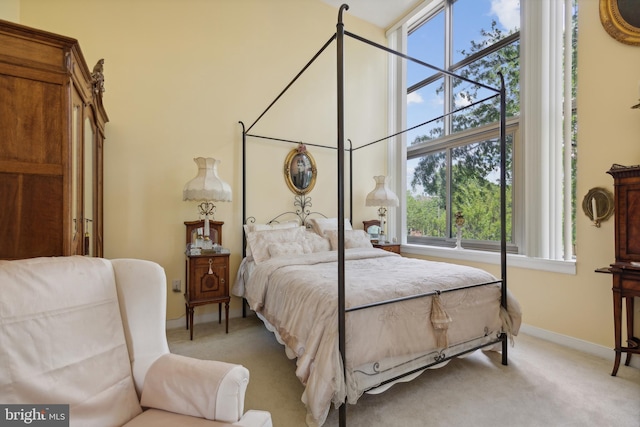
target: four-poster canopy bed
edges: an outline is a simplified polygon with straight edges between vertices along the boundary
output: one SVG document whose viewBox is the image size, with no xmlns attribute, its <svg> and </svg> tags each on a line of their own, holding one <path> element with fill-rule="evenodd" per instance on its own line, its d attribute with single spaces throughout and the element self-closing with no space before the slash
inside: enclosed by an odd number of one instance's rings
<svg viewBox="0 0 640 427">
<path fill-rule="evenodd" d="M 502 363 L 507 365 L 507 338 L 518 333 L 521 316 L 517 302 L 506 291 L 506 247 L 504 85 L 498 90 L 442 70 L 345 31 L 342 16 L 348 5 L 342 5 L 339 11 L 337 31 L 312 59 L 254 122 L 247 129 L 242 121 L 243 173 L 244 255 L 233 292 L 242 297 L 284 346 L 288 356 L 297 359 L 296 373 L 305 387 L 302 399 L 307 407 L 307 425 L 323 425 L 332 403 L 339 407 L 339 426 L 346 426 L 346 402 L 355 403 L 363 392 L 380 392 L 396 382 L 413 379 L 427 368 L 442 366 L 452 358 L 480 349 L 502 349 Z M 349 210 L 351 214 L 353 155 L 361 149 L 397 136 L 402 132 L 353 148 L 350 140 L 345 147 L 344 122 L 344 40 L 345 36 L 485 88 L 500 97 L 501 113 L 501 278 L 497 279 L 487 272 L 471 267 L 407 258 L 372 247 L 364 230 L 352 230 L 350 218 L 345 215 L 345 156 L 349 154 Z M 296 212 L 286 212 L 261 224 L 247 214 L 247 143 L 250 138 L 297 144 L 301 154 L 309 147 L 335 150 L 337 159 L 337 212 L 332 219 L 311 211 L 307 188 L 319 185 L 313 167 L 304 184 L 297 184 L 288 168 L 296 154 L 292 152 L 285 163 L 285 175 L 290 189 L 295 193 Z M 337 143 L 335 147 L 263 136 L 251 133 L 253 127 L 334 40 L 337 48 Z M 295 214 L 295 222 L 284 221 L 290 213 Z"/>
</svg>

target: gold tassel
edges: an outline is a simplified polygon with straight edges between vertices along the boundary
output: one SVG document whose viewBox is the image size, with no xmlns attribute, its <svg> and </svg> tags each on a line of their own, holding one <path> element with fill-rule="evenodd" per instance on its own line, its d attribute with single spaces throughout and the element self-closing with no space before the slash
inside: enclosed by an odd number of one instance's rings
<svg viewBox="0 0 640 427">
<path fill-rule="evenodd" d="M 445 310 L 440 299 L 440 294 L 435 294 L 432 299 L 431 318 L 431 322 L 435 332 L 438 348 L 444 348 L 448 347 L 448 341 L 447 332 L 449 324 L 452 320 Z"/>
</svg>

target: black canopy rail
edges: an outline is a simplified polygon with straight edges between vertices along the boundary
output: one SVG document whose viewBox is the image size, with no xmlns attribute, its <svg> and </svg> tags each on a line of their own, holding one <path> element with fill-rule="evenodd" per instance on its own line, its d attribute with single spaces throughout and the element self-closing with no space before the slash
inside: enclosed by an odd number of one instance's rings
<svg viewBox="0 0 640 427">
<path fill-rule="evenodd" d="M 322 47 L 302 69 L 269 105 L 249 127 L 245 132 L 249 132 L 257 123 L 285 93 L 311 65 L 318 58 L 337 36 L 337 34 L 333 34 L 330 38 Z"/>
<path fill-rule="evenodd" d="M 351 312 L 390 304 L 400 302 L 422 298 L 462 290 L 485 286 L 495 284 L 501 284 L 502 280 L 495 280 L 493 281 L 485 282 L 441 290 L 436 290 L 423 293 L 394 298 L 382 301 L 375 302 L 352 307 L 346 309 L 346 312 Z"/>
<path fill-rule="evenodd" d="M 479 104 L 481 104 L 493 98 L 499 97 L 501 94 L 495 94 L 479 100 L 467 105 L 456 109 L 450 112 L 437 117 L 426 121 L 395 133 L 356 147 L 351 151 L 356 151 L 374 144 L 390 139 L 426 125 L 437 121 Z"/>
<path fill-rule="evenodd" d="M 501 270 L 501 279 L 492 282 L 470 285 L 470 287 L 484 286 L 497 283 L 501 283 L 501 305 L 506 311 L 507 307 L 506 197 L 506 91 L 503 73 L 499 72 L 500 88 L 495 88 L 452 72 L 437 67 L 344 30 L 343 12 L 350 8 L 346 3 L 339 8 L 336 32 L 331 37 L 276 98 L 260 115 L 247 130 L 243 122 L 239 122 L 242 126 L 243 160 L 243 217 L 246 222 L 246 144 L 247 136 L 290 143 L 300 144 L 302 142 L 278 138 L 268 137 L 247 133 L 259 121 L 333 41 L 336 40 L 337 66 L 337 147 L 315 144 L 305 144 L 312 146 L 336 149 L 338 182 L 337 194 L 338 214 L 338 284 L 338 345 L 343 367 L 343 374 L 346 378 L 345 314 L 349 311 L 370 308 L 369 305 L 347 309 L 345 302 L 344 182 L 344 152 L 350 153 L 350 173 L 353 169 L 353 151 L 384 141 L 438 120 L 499 96 L 500 100 L 500 166 Z M 354 148 L 349 140 L 350 148 L 345 150 L 344 123 L 344 39 L 345 35 L 387 52 L 444 74 L 467 82 L 496 93 L 495 94 L 423 123 Z M 502 365 L 508 365 L 507 348 L 507 334 L 503 332 L 494 340 L 470 349 L 442 357 L 440 361 L 447 360 L 499 342 L 502 344 Z M 436 294 L 458 290 L 463 288 L 435 291 L 430 293 L 374 303 L 370 306 L 382 305 L 409 299 L 422 298 Z M 339 407 L 339 427 L 346 427 L 346 402 Z M 429 364 L 386 381 L 382 384 L 389 383 L 433 365 Z M 352 200 L 352 181 L 350 187 L 350 195 Z"/>
</svg>

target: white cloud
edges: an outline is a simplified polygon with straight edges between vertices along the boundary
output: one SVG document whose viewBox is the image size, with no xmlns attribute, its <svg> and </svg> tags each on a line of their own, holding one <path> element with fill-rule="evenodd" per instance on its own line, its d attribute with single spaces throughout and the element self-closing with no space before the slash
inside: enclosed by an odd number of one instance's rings
<svg viewBox="0 0 640 427">
<path fill-rule="evenodd" d="M 492 0 L 491 8 L 491 12 L 496 15 L 500 24 L 508 30 L 519 28 L 520 24 L 520 15 L 519 0 Z"/>
<path fill-rule="evenodd" d="M 420 104 L 424 102 L 424 101 L 422 97 L 419 93 L 415 92 L 412 92 L 407 95 L 407 104 L 413 104 L 411 103 Z"/>
<path fill-rule="evenodd" d="M 465 107 L 471 104 L 472 103 L 470 99 L 469 98 L 465 96 L 463 98 L 462 93 L 457 93 L 455 96 L 455 103 L 456 107 Z"/>
</svg>

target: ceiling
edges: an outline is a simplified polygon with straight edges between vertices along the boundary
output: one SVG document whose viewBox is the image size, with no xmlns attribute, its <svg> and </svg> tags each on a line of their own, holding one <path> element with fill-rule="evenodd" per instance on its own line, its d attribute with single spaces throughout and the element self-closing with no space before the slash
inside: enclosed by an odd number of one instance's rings
<svg viewBox="0 0 640 427">
<path fill-rule="evenodd" d="M 388 28 L 407 12 L 423 1 L 421 0 L 321 0 L 325 3 L 338 8 L 343 4 L 348 4 L 349 8 L 347 13 L 376 25 L 382 28 Z"/>
</svg>

